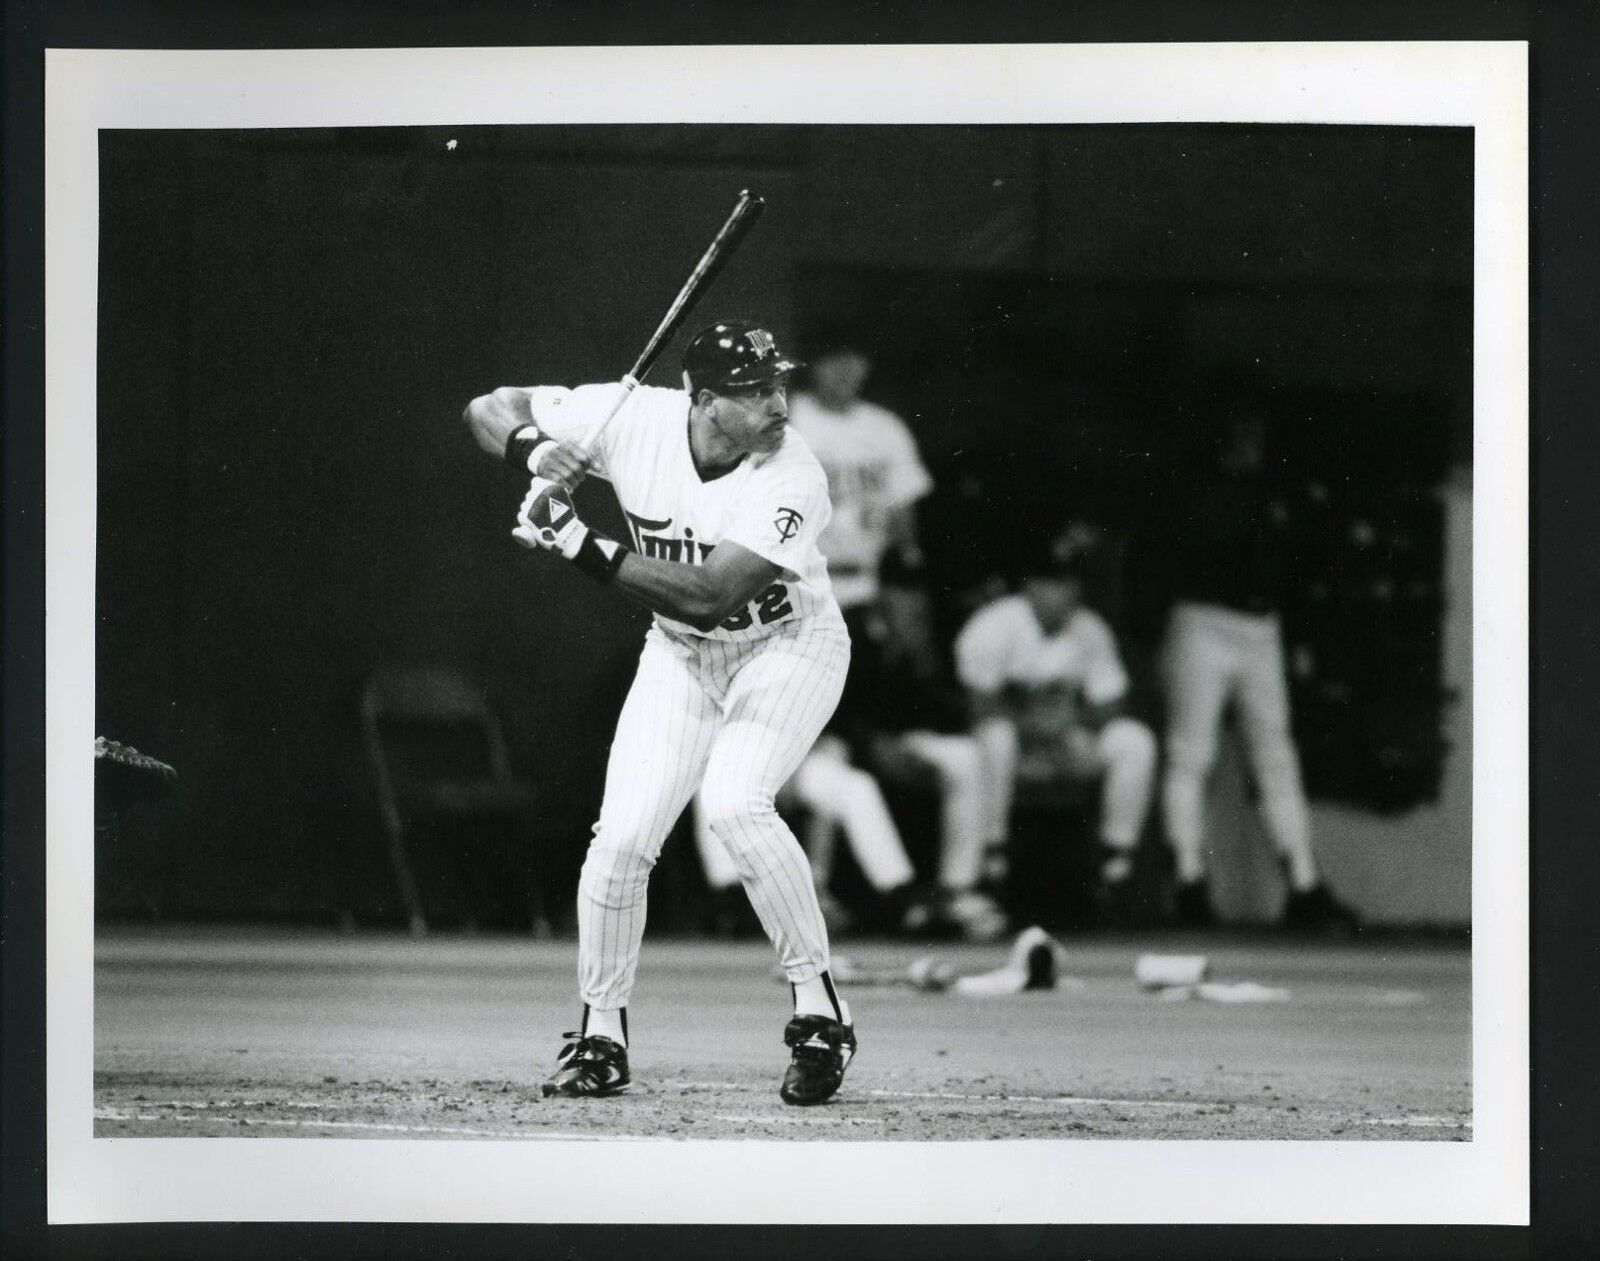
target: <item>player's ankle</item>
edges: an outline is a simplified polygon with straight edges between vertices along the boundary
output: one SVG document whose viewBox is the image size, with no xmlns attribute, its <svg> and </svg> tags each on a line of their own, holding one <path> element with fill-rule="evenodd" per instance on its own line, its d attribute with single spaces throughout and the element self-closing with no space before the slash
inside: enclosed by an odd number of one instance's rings
<svg viewBox="0 0 1600 1261">
<path fill-rule="evenodd" d="M 586 1036 L 603 1036 L 611 1039 L 624 1047 L 628 1045 L 626 1007 L 608 1010 L 595 1008 L 585 1005 L 582 1032 Z"/>
<path fill-rule="evenodd" d="M 1100 875 L 1101 880 L 1106 883 L 1119 883 L 1128 879 L 1133 875 L 1135 865 L 1134 856 L 1130 848 L 1124 845 L 1103 842 Z"/>
<path fill-rule="evenodd" d="M 808 980 L 792 983 L 795 1014 L 824 1016 L 848 1025 L 850 1021 L 849 1008 L 834 987 L 830 974 L 825 971 Z"/>
</svg>

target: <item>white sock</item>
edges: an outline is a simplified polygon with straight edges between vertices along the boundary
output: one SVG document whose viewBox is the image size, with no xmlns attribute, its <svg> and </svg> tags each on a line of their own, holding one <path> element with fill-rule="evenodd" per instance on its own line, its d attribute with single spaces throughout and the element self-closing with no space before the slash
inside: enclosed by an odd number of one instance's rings
<svg viewBox="0 0 1600 1261">
<path fill-rule="evenodd" d="M 582 1032 L 586 1035 L 592 1036 L 596 1035 L 608 1037 L 625 1047 L 628 1045 L 625 1008 L 606 1010 L 586 1007 Z"/>
<path fill-rule="evenodd" d="M 1101 878 L 1108 882 L 1119 882 L 1128 878 L 1133 874 L 1134 858 L 1131 852 L 1113 845 L 1108 842 L 1105 847 L 1116 851 L 1106 856 L 1101 869 Z"/>
<path fill-rule="evenodd" d="M 847 1025 L 851 1023 L 848 1004 L 837 993 L 827 971 L 807 981 L 792 983 L 795 1015 L 818 1015 L 836 1019 Z"/>
</svg>

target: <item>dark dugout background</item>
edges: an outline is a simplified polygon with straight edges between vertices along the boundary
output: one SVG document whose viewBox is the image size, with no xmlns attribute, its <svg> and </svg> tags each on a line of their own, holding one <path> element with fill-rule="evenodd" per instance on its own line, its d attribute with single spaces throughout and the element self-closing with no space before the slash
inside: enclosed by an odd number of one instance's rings
<svg viewBox="0 0 1600 1261">
<path fill-rule="evenodd" d="M 98 853 L 97 902 L 106 914 L 331 917 L 356 887 L 386 906 L 381 864 L 352 878 L 376 846 L 353 730 L 361 679 L 381 661 L 455 660 L 477 674 L 508 725 L 514 763 L 541 792 L 541 834 L 528 844 L 557 885 L 576 867 L 645 615 L 523 553 L 507 537 L 520 487 L 475 450 L 458 422 L 464 402 L 494 385 L 615 379 L 627 367 L 741 186 L 765 193 L 769 212 L 700 313 L 751 313 L 799 340 L 825 320 L 871 331 L 880 366 L 868 393 L 909 418 L 941 487 L 923 514 L 949 611 L 1004 551 L 1008 532 L 1052 514 L 1100 517 L 1130 545 L 1104 593 L 1141 662 L 1159 630 L 1159 585 L 1138 576 L 1163 528 L 1162 489 L 1189 466 L 1199 436 L 1237 399 L 1267 410 L 1287 477 L 1330 488 L 1325 583 L 1302 614 L 1322 675 L 1297 684 L 1297 721 L 1313 794 L 1373 811 L 1405 811 L 1439 792 L 1442 526 L 1435 488 L 1470 456 L 1471 133 L 1447 129 L 1187 125 L 1041 128 L 583 127 L 101 134 L 97 726 L 179 767 L 180 794 Z M 1351 523 L 1376 527 L 1356 555 Z M 675 346 L 651 380 L 675 377 Z"/>
</svg>

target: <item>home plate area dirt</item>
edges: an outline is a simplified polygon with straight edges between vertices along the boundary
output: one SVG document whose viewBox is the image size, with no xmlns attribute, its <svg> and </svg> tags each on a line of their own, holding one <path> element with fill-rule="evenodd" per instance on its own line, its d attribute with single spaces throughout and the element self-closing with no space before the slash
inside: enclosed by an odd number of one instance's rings
<svg viewBox="0 0 1600 1261">
<path fill-rule="evenodd" d="M 99 933 L 96 956 L 94 1133 L 98 1136 L 226 1136 L 513 1140 L 765 1139 L 847 1141 L 1038 1139 L 1205 1139 L 1464 1140 L 1472 1138 L 1469 951 L 1462 945 L 1429 941 L 1338 945 L 1275 940 L 1095 940 L 1063 943 L 1061 983 L 1049 990 L 975 998 L 896 985 L 847 988 L 862 1045 L 837 1098 L 818 1108 L 787 1108 L 775 1094 L 787 1056 L 780 1037 L 789 1002 L 764 943 L 648 942 L 631 1019 L 633 1087 L 612 1099 L 542 1099 L 538 1088 L 575 1016 L 572 942 L 500 938 L 425 938 L 241 929 L 120 927 Z M 1135 958 L 1157 948 L 1206 953 L 1213 978 L 1256 983 L 1280 1002 L 1209 1002 L 1151 991 L 1134 981 Z M 1003 963 L 1006 948 L 863 943 L 848 948 L 866 968 L 891 975 L 930 951 L 957 973 L 978 973 Z"/>
</svg>

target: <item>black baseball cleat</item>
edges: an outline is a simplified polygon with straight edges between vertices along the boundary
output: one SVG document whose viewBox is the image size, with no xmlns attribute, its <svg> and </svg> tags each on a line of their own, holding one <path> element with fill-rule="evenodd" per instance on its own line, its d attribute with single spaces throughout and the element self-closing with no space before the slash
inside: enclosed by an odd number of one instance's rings
<svg viewBox="0 0 1600 1261">
<path fill-rule="evenodd" d="M 630 1080 L 626 1048 L 609 1037 L 568 1032 L 562 1035 L 567 1041 L 559 1053 L 557 1071 L 542 1084 L 542 1096 L 591 1097 L 619 1093 L 628 1087 Z"/>
<path fill-rule="evenodd" d="M 1025 959 L 1025 978 L 1022 987 L 1024 991 L 1055 989 L 1058 981 L 1056 956 L 1053 944 L 1047 939 L 1029 947 Z"/>
<path fill-rule="evenodd" d="M 1209 884 L 1205 878 L 1193 881 L 1181 882 L 1177 885 L 1174 896 L 1174 916 L 1177 926 L 1187 928 L 1209 928 L 1215 926 L 1216 920 L 1210 901 Z"/>
<path fill-rule="evenodd" d="M 1094 907 L 1098 924 L 1110 928 L 1129 928 L 1141 925 L 1145 918 L 1145 899 L 1134 878 L 1128 876 L 1115 880 L 1102 880 L 1094 889 Z"/>
<path fill-rule="evenodd" d="M 779 1091 L 784 1103 L 801 1106 L 820 1104 L 833 1096 L 842 1082 L 846 1068 L 855 1054 L 857 1041 L 853 1028 L 829 1017 L 817 1015 L 795 1015 L 784 1030 L 784 1041 L 792 1050 L 792 1057 Z"/>
</svg>

